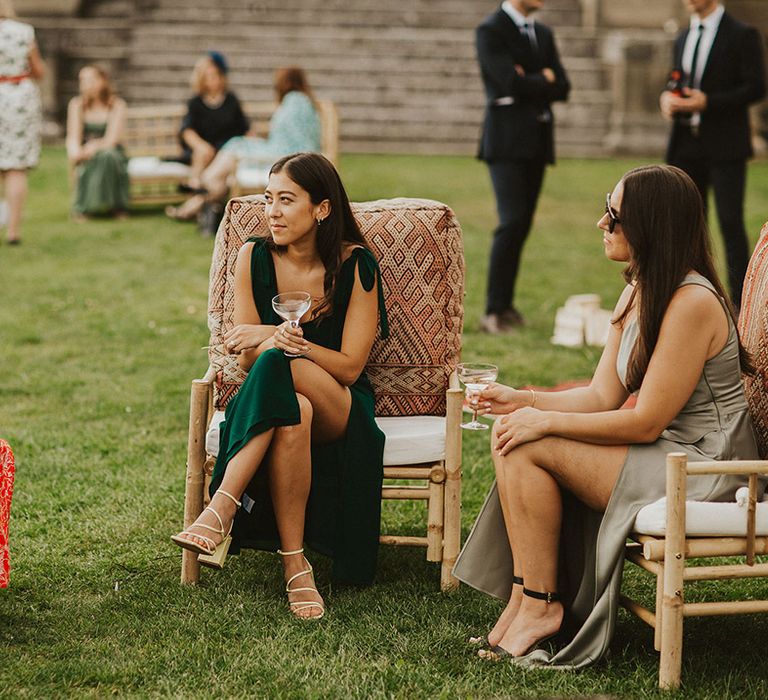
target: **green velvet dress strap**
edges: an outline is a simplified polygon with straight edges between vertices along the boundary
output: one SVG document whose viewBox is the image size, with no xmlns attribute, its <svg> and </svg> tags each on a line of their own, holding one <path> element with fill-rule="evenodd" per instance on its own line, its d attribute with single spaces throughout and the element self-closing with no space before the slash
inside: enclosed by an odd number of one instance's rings
<svg viewBox="0 0 768 700">
<path fill-rule="evenodd" d="M 348 271 L 346 275 L 340 274 L 339 291 L 348 304 L 354 284 L 354 271 L 357 267 L 363 288 L 366 292 L 370 291 L 378 280 L 378 304 L 381 336 L 384 340 L 389 334 L 389 327 L 384 298 L 382 279 L 380 269 L 373 253 L 364 247 L 356 247 L 352 252 L 349 258 L 344 264 Z"/>
</svg>

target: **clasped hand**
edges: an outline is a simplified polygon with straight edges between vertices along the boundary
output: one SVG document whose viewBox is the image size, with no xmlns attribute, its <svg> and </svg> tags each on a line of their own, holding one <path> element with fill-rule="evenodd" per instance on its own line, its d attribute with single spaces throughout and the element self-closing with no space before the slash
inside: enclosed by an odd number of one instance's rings
<svg viewBox="0 0 768 700">
<path fill-rule="evenodd" d="M 471 409 L 477 409 L 478 415 L 494 414 L 501 415 L 494 432 L 492 449 L 500 454 L 505 455 L 516 446 L 539 439 L 547 434 L 543 412 L 529 406 L 529 392 L 519 390 L 497 383 L 491 383 L 480 392 L 467 391 L 467 399 Z"/>
<path fill-rule="evenodd" d="M 687 114 L 705 111 L 707 106 L 707 95 L 700 90 L 684 88 L 682 96 L 676 95 L 669 91 L 663 92 L 660 97 L 660 108 L 663 115 L 669 119 L 673 118 L 676 113 Z"/>
<path fill-rule="evenodd" d="M 263 345 L 263 350 L 272 347 L 294 354 L 304 354 L 310 351 L 310 347 L 304 339 L 302 330 L 300 326 L 293 328 L 290 323 L 286 322 L 275 327 L 274 334 L 265 338 L 265 329 L 264 325 L 242 324 L 235 326 L 223 336 L 225 350 L 230 354 L 238 354 L 246 350 L 252 349 Z"/>
</svg>

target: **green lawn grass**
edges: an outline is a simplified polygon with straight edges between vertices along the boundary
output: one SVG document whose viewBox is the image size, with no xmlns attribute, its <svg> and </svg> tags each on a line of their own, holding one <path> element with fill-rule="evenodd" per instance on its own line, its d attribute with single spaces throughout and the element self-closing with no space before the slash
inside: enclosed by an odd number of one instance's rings
<svg viewBox="0 0 768 700">
<path fill-rule="evenodd" d="M 192 225 L 172 223 L 157 212 L 140 213 L 127 221 L 95 221 L 75 226 L 68 219 L 67 170 L 62 148 L 49 148 L 33 173 L 22 247 L 0 246 L 0 435 L 11 442 L 17 457 L 17 478 L 11 520 L 12 587 L 0 593 L 0 697 L 101 697 L 109 695 L 195 697 L 497 697 L 605 695 L 635 697 L 656 696 L 657 661 L 650 629 L 621 612 L 609 658 L 580 673 L 524 670 L 478 660 L 464 642 L 470 634 L 483 633 L 500 609 L 498 603 L 465 587 L 450 596 L 439 593 L 439 567 L 424 562 L 422 550 L 382 548 L 377 584 L 365 590 L 331 587 L 327 560 L 312 556 L 329 612 L 320 624 L 301 624 L 288 616 L 277 557 L 252 551 L 230 559 L 223 573 L 204 572 L 200 586 L 179 586 L 180 553 L 168 540 L 182 520 L 189 383 L 205 370 L 207 336 L 205 313 L 211 241 L 198 237 Z M 621 289 L 620 267 L 603 259 L 601 234 L 595 227 L 607 192 L 633 161 L 565 160 L 549 171 L 519 280 L 519 307 L 531 323 L 512 338 L 489 338 L 475 332 L 483 301 L 487 252 L 496 214 L 486 169 L 469 157 L 345 156 L 340 166 L 352 200 L 413 195 L 445 201 L 455 209 L 464 231 L 467 277 L 464 358 L 497 362 L 506 383 L 547 385 L 591 375 L 599 351 L 550 346 L 555 309 L 571 294 L 596 291 L 610 307 Z M 765 662 L 765 617 L 691 619 L 685 624 L 684 697 L 768 697 L 768 667 Z M 492 478 L 485 435 L 469 434 L 464 447 L 463 525 L 465 537 Z M 748 223 L 753 243 L 768 212 L 768 164 L 758 162 L 749 170 Z M 417 535 L 424 524 L 421 504 L 385 505 L 385 527 Z M 647 600 L 654 598 L 651 583 L 629 570 L 624 585 Z M 766 584 L 752 581 L 721 589 L 766 597 Z"/>
</svg>

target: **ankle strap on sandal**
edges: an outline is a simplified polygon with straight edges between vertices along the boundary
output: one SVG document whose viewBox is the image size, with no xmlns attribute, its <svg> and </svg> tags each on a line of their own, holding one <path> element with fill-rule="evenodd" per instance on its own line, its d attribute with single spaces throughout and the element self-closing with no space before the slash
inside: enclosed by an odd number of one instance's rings
<svg viewBox="0 0 768 700">
<path fill-rule="evenodd" d="M 291 551 L 286 552 L 279 549 L 277 551 L 278 554 L 282 556 L 288 556 L 300 554 L 303 554 L 304 551 L 302 547 L 301 549 L 297 550 Z"/>
<path fill-rule="evenodd" d="M 516 585 L 524 585 L 524 581 L 523 577 L 513 575 L 512 580 L 513 584 Z"/>
<path fill-rule="evenodd" d="M 228 492 L 221 489 L 218 489 L 215 493 L 214 495 L 219 494 L 221 494 L 227 497 L 235 503 L 238 508 L 242 505 L 240 501 L 236 499 L 233 495 Z"/>
<path fill-rule="evenodd" d="M 560 595 L 555 592 L 542 592 L 534 591 L 530 589 L 523 587 L 523 594 L 529 597 L 531 597 L 539 600 L 543 600 L 549 603 L 555 602 L 560 600 Z"/>
</svg>

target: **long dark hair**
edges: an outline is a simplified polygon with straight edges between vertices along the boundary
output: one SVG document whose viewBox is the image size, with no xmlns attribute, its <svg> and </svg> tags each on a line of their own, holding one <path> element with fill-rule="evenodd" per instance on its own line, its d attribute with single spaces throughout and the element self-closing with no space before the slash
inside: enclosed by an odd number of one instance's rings
<svg viewBox="0 0 768 700">
<path fill-rule="evenodd" d="M 315 313 L 315 319 L 323 318 L 331 313 L 333 296 L 338 275 L 342 262 L 343 245 L 347 243 L 369 248 L 352 213 L 348 197 L 338 173 L 332 163 L 319 153 L 298 153 L 280 158 L 270 169 L 270 175 L 283 172 L 294 182 L 308 193 L 311 201 L 315 206 L 328 199 L 330 206 L 330 214 L 318 225 L 317 240 L 318 253 L 325 269 L 324 282 L 324 296 Z M 274 244 L 270 237 L 268 245 L 280 253 L 281 247 Z"/>
<path fill-rule="evenodd" d="M 735 327 L 735 313 L 715 269 L 701 195 L 691 178 L 678 167 L 663 165 L 652 165 L 633 169 L 624 175 L 620 215 L 622 229 L 630 249 L 630 261 L 623 273 L 625 281 L 636 284 L 625 310 L 613 323 L 621 324 L 637 300 L 638 339 L 630 355 L 627 372 L 627 387 L 631 392 L 639 389 L 656 345 L 663 318 L 674 293 L 689 271 L 694 270 L 708 279 L 725 302 Z M 742 370 L 748 374 L 754 371 L 749 355 L 739 341 L 739 357 Z"/>
</svg>

